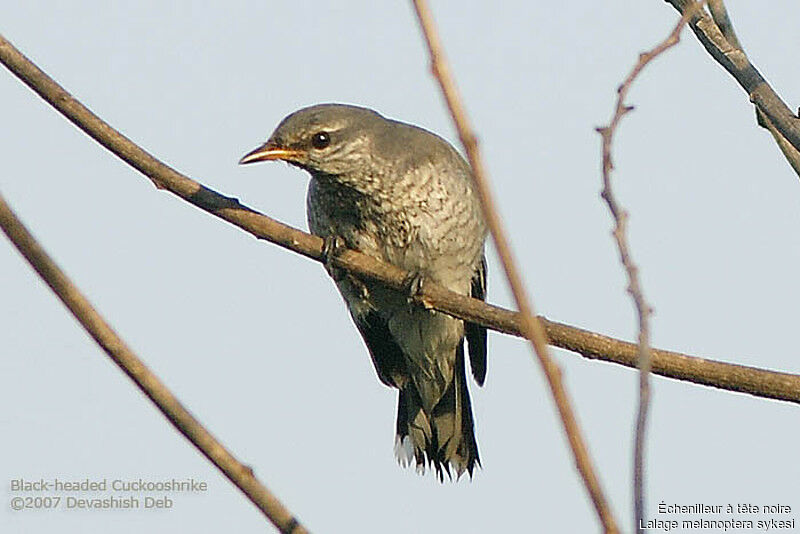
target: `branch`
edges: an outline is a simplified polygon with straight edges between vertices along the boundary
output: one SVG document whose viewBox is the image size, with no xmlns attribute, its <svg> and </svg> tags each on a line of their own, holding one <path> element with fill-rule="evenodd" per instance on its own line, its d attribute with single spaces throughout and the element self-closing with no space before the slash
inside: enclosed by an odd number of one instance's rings
<svg viewBox="0 0 800 534">
<path fill-rule="evenodd" d="M 768 129 L 774 136 L 782 152 L 796 173 L 800 175 L 800 119 L 793 113 L 750 61 L 740 44 L 735 34 L 722 0 L 709 1 L 712 17 L 703 11 L 690 14 L 690 26 L 700 42 L 711 56 L 724 68 L 728 71 L 746 92 L 757 110 L 758 124 Z M 693 0 L 665 0 L 684 16 L 694 2 Z"/>
<path fill-rule="evenodd" d="M 0 195 L 0 227 L 20 252 L 103 350 L 134 382 L 151 400 L 171 423 L 232 482 L 249 498 L 283 534 L 304 534 L 308 532 L 271 492 L 255 478 L 252 469 L 239 462 L 180 402 L 147 366 L 137 357 L 38 243 Z"/>
<path fill-rule="evenodd" d="M 546 334 L 542 325 L 535 316 L 532 302 L 527 294 L 513 257 L 511 249 L 489 189 L 488 179 L 479 149 L 476 136 L 472 128 L 450 72 L 432 15 L 425 0 L 414 0 L 414 5 L 429 52 L 432 72 L 439 84 L 469 161 L 483 212 L 519 311 L 519 318 L 524 336 L 531 341 L 533 350 L 547 379 L 553 399 L 557 407 L 576 465 L 606 533 L 615 533 L 619 531 L 595 471 L 589 452 L 562 381 L 560 368 L 549 353 Z"/>
<path fill-rule="evenodd" d="M 650 404 L 650 382 L 649 377 L 652 367 L 652 359 L 650 342 L 649 318 L 653 311 L 646 302 L 640 282 L 638 268 L 633 261 L 627 236 L 627 226 L 628 214 L 617 200 L 612 189 L 611 174 L 613 169 L 612 154 L 613 139 L 620 122 L 625 115 L 633 109 L 625 104 L 625 100 L 634 81 L 651 61 L 679 42 L 680 33 L 690 18 L 703 3 L 695 3 L 681 18 L 667 38 L 651 50 L 642 54 L 630 73 L 617 90 L 618 95 L 612 118 L 608 126 L 596 129 L 602 135 L 602 175 L 603 189 L 601 195 L 607 204 L 615 223 L 613 234 L 620 256 L 621 261 L 628 277 L 628 291 L 633 299 L 637 314 L 639 326 L 638 345 L 639 393 L 634 442 L 634 530 L 641 533 L 645 511 L 645 451 L 647 422 Z"/>
</svg>

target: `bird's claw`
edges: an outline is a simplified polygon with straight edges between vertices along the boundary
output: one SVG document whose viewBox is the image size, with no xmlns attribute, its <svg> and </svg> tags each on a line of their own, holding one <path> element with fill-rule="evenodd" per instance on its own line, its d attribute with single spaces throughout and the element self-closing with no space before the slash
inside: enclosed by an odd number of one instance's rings
<svg viewBox="0 0 800 534">
<path fill-rule="evenodd" d="M 419 272 L 411 272 L 405 281 L 405 285 L 407 292 L 407 299 L 408 303 L 413 304 L 420 302 L 422 295 L 422 289 L 425 282 L 425 276 Z"/>
<path fill-rule="evenodd" d="M 327 272 L 336 282 L 343 278 L 344 274 L 343 270 L 334 265 L 334 260 L 341 252 L 347 248 L 343 239 L 337 235 L 333 235 L 323 238 L 322 257 L 322 262 Z"/>
</svg>

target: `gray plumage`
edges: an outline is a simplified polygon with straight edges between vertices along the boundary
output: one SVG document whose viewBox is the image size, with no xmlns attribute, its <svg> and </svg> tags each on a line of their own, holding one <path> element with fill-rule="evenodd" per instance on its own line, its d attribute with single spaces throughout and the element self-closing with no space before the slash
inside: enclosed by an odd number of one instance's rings
<svg viewBox="0 0 800 534">
<path fill-rule="evenodd" d="M 338 237 L 349 247 L 424 277 L 460 294 L 485 299 L 486 269 L 483 254 L 486 229 L 467 163 L 449 143 L 426 130 L 382 117 L 372 110 L 340 104 L 324 104 L 302 109 L 283 119 L 266 144 L 243 157 L 241 163 L 275 159 L 282 159 L 311 173 L 307 199 L 307 214 L 310 231 L 324 238 Z M 407 295 L 345 276 L 336 278 L 337 285 L 366 344 L 380 381 L 399 390 L 396 451 L 402 465 L 414 462 L 420 470 L 433 465 L 440 479 L 453 468 L 458 476 L 480 464 L 465 373 L 464 340 L 466 336 L 473 376 L 481 386 L 486 374 L 486 329 L 410 303 Z"/>
</svg>

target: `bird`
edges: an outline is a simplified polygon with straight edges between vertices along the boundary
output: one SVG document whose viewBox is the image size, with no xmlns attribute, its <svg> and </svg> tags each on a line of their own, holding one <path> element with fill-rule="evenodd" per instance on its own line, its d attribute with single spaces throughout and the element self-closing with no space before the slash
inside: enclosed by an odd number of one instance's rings
<svg viewBox="0 0 800 534">
<path fill-rule="evenodd" d="M 410 293 L 429 280 L 460 294 L 485 300 L 487 275 L 484 249 L 487 229 L 469 165 L 453 146 L 438 135 L 416 126 L 387 118 L 372 109 L 345 104 L 332 103 L 309 106 L 292 113 L 281 121 L 265 143 L 241 157 L 240 165 L 279 159 L 310 174 L 306 206 L 309 231 L 324 239 L 323 256 L 331 267 L 331 257 L 347 247 L 411 272 Z M 399 391 L 394 452 L 402 467 L 414 465 L 419 473 L 435 468 L 439 481 L 468 472 L 471 479 L 480 462 L 466 372 L 465 340 L 473 379 L 482 387 L 486 377 L 487 339 L 486 328 L 413 303 L 408 292 L 395 290 L 329 269 L 368 351 L 380 382 Z"/>
</svg>

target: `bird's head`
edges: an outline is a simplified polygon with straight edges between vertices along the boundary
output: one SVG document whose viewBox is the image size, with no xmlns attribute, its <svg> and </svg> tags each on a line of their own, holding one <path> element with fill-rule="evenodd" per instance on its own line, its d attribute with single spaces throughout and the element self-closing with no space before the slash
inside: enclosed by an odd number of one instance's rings
<svg viewBox="0 0 800 534">
<path fill-rule="evenodd" d="M 264 144 L 242 157 L 239 163 L 244 164 L 272 160 L 282 160 L 306 170 L 313 175 L 341 176 L 363 170 L 370 162 L 370 146 L 376 129 L 388 121 L 374 111 L 364 108 L 340 104 L 320 104 L 294 112 L 283 120 Z"/>
</svg>

